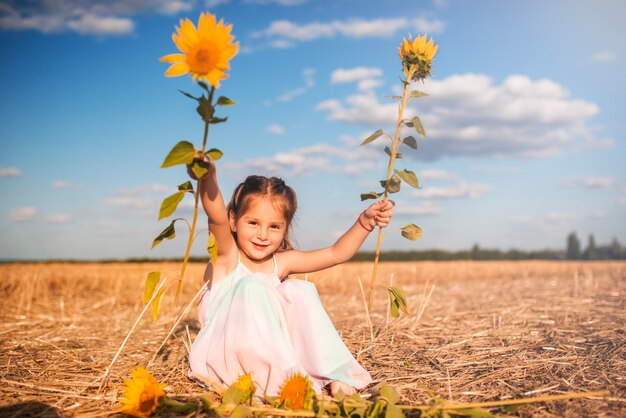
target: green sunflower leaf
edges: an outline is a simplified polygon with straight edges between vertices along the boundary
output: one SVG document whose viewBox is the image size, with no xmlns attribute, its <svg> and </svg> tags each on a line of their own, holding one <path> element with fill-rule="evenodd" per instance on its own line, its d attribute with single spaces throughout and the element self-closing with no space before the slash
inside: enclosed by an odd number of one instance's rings
<svg viewBox="0 0 626 418">
<path fill-rule="evenodd" d="M 214 266 L 217 260 L 218 249 L 218 245 L 216 240 L 214 234 L 209 233 L 209 237 L 207 245 L 207 250 L 210 256 L 210 261 Z"/>
<path fill-rule="evenodd" d="M 396 193 L 400 191 L 401 183 L 400 177 L 396 174 L 394 174 L 389 180 L 388 182 L 384 180 L 380 181 L 381 186 L 389 193 Z"/>
<path fill-rule="evenodd" d="M 418 134 L 419 134 L 423 137 L 426 137 L 425 129 L 424 128 L 419 117 L 415 116 L 411 121 L 413 126 Z"/>
<path fill-rule="evenodd" d="M 402 140 L 402 144 L 403 143 L 411 148 L 416 150 L 417 148 L 417 140 L 412 136 L 408 136 Z"/>
<path fill-rule="evenodd" d="M 227 121 L 228 119 L 228 117 L 221 118 L 217 117 L 212 117 L 209 123 L 214 124 L 222 123 Z"/>
<path fill-rule="evenodd" d="M 385 132 L 381 129 L 379 129 L 373 133 L 363 141 L 360 145 L 364 145 L 370 143 L 374 141 L 384 133 Z"/>
<path fill-rule="evenodd" d="M 190 181 L 186 181 L 186 182 L 181 184 L 178 186 L 177 187 L 179 191 L 182 191 L 189 192 L 193 193 L 193 186 L 191 182 Z"/>
<path fill-rule="evenodd" d="M 385 153 L 389 156 L 391 157 L 391 150 L 387 145 L 384 149 Z M 396 159 L 401 159 L 403 158 L 403 154 L 402 153 L 396 152 Z"/>
<path fill-rule="evenodd" d="M 366 193 L 361 194 L 360 197 L 361 201 L 367 200 L 370 199 L 376 199 L 382 195 L 373 191 L 372 192 Z"/>
<path fill-rule="evenodd" d="M 419 188 L 419 182 L 414 172 L 404 169 L 400 171 L 401 170 L 394 169 L 394 172 L 404 181 L 411 186 L 415 188 Z"/>
<path fill-rule="evenodd" d="M 401 232 L 402 236 L 410 240 L 414 241 L 419 239 L 422 235 L 422 229 L 414 224 L 410 224 L 401 228 Z"/>
<path fill-rule="evenodd" d="M 212 148 L 205 153 L 205 155 L 209 156 L 212 160 L 216 161 L 223 157 L 223 153 L 221 150 L 214 148 Z"/>
<path fill-rule="evenodd" d="M 389 289 L 390 295 L 393 294 L 397 308 L 401 309 L 406 315 L 410 314 L 405 293 L 402 288 L 396 287 L 390 287 Z"/>
<path fill-rule="evenodd" d="M 428 96 L 428 94 L 424 92 L 417 90 L 413 90 L 412 92 L 411 90 L 410 96 L 413 97 L 418 98 Z"/>
<path fill-rule="evenodd" d="M 176 165 L 185 164 L 189 164 L 193 161 L 196 154 L 196 150 L 194 146 L 191 142 L 185 141 L 181 141 L 176 144 L 168 154 L 165 159 L 161 165 L 161 168 L 165 168 Z"/>
<path fill-rule="evenodd" d="M 143 296 L 143 303 L 147 303 L 152 297 L 153 292 L 157 285 L 160 280 L 161 275 L 161 271 L 154 271 L 149 273 L 146 279 L 144 295 Z"/>
<path fill-rule="evenodd" d="M 174 225 L 176 221 L 180 219 L 181 218 L 177 218 L 172 221 L 153 241 L 152 248 L 159 244 L 165 239 L 171 240 L 171 239 L 175 238 L 175 230 Z"/>
<path fill-rule="evenodd" d="M 182 200 L 186 192 L 187 191 L 179 191 L 165 198 L 162 203 L 160 208 L 159 215 L 159 220 L 163 219 L 173 214 L 181 200 Z"/>
<path fill-rule="evenodd" d="M 217 101 L 217 105 L 222 106 L 231 106 L 237 104 L 237 103 L 229 98 L 224 96 L 220 96 Z"/>
</svg>

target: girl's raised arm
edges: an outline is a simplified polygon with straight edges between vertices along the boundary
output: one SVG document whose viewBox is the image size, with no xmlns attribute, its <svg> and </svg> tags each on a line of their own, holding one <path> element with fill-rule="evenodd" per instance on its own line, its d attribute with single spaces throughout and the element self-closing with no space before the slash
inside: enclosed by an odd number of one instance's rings
<svg viewBox="0 0 626 418">
<path fill-rule="evenodd" d="M 295 250 L 278 253 L 281 279 L 293 273 L 308 273 L 328 268 L 347 261 L 355 255 L 369 234 L 376 226 L 385 227 L 390 223 L 394 202 L 389 200 L 382 200 L 374 203 L 358 216 L 356 221 L 332 246 L 312 251 L 301 251 Z"/>
<path fill-rule="evenodd" d="M 211 160 L 205 157 L 204 161 L 209 164 L 208 170 L 198 181 L 198 193 L 204 209 L 208 217 L 209 227 L 210 234 L 213 234 L 217 243 L 217 263 L 223 265 L 227 271 L 232 263 L 234 253 L 236 262 L 236 244 L 231 234 L 226 206 L 218 184 L 217 179 L 215 163 Z M 192 171 L 188 169 L 189 174 L 192 178 L 196 178 Z"/>
</svg>

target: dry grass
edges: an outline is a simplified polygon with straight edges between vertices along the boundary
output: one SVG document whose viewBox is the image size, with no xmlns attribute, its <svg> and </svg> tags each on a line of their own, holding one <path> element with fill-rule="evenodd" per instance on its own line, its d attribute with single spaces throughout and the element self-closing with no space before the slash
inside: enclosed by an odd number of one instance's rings
<svg viewBox="0 0 626 418">
<path fill-rule="evenodd" d="M 358 280 L 359 276 L 368 291 L 371 263 L 347 264 L 308 276 L 316 283 L 323 302 L 347 344 L 378 383 L 385 379 L 402 394 L 402 402 L 422 404 L 431 400 L 425 386 L 441 397 L 458 402 L 474 402 L 583 391 L 609 390 L 611 395 L 602 399 L 584 399 L 528 405 L 520 409 L 521 416 L 626 416 L 626 349 L 624 291 L 626 280 L 626 263 L 612 262 L 424 262 L 416 263 L 382 263 L 379 276 L 383 282 L 391 279 L 406 291 L 413 314 L 396 321 L 386 316 L 386 291 L 377 291 L 372 317 L 373 327 L 368 326 Z M 147 365 L 181 309 L 174 306 L 169 290 L 157 325 L 146 318 L 112 369 L 110 382 L 103 392 L 98 393 L 99 379 L 142 308 L 140 301 L 146 273 L 159 268 L 175 278 L 178 264 L 16 264 L 0 266 L 2 301 L 0 309 L 0 416 L 103 416 L 114 411 L 121 382 L 135 364 Z M 149 369 L 181 398 L 195 398 L 204 391 L 185 378 L 187 346 L 198 330 L 194 312 L 185 319 Z M 191 265 L 185 297 L 190 298 L 200 285 L 203 265 Z"/>
</svg>

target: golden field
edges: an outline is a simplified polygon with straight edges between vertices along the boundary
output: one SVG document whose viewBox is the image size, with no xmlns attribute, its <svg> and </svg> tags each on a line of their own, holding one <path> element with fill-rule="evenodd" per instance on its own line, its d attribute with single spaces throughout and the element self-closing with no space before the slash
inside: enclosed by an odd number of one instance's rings
<svg viewBox="0 0 626 418">
<path fill-rule="evenodd" d="M 382 288 L 376 292 L 371 324 L 367 320 L 359 279 L 368 293 L 372 263 L 350 263 L 307 276 L 317 285 L 322 301 L 346 343 L 376 381 L 369 390 L 374 392 L 383 380 L 398 390 L 404 404 L 425 404 L 431 400 L 431 393 L 454 402 L 476 402 L 568 393 L 608 390 L 609 396 L 532 404 L 519 409 L 520 416 L 626 416 L 626 312 L 624 301 L 626 282 L 626 262 L 483 262 L 457 261 L 447 262 L 382 263 L 379 269 L 379 282 L 404 288 L 412 313 L 395 320 L 387 315 L 387 292 Z M 160 270 L 174 280 L 180 265 L 169 263 L 90 263 L 78 264 L 60 263 L 0 264 L 1 305 L 0 310 L 0 416 L 105 416 L 114 412 L 122 381 L 136 364 L 145 366 L 180 399 L 195 398 L 204 391 L 186 378 L 188 347 L 198 330 L 195 305 L 175 329 L 162 351 L 156 352 L 184 307 L 173 304 L 174 287 L 169 288 L 156 324 L 147 313 L 110 371 L 108 383 L 101 389 L 102 377 L 142 309 L 143 282 L 149 271 Z M 188 270 L 182 301 L 189 301 L 201 286 L 204 264 L 191 264 Z"/>
</svg>

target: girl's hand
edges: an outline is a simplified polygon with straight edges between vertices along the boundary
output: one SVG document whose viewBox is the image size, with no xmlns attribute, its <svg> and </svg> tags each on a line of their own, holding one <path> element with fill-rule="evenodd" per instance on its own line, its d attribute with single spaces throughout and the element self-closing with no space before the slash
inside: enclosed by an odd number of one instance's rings
<svg viewBox="0 0 626 418">
<path fill-rule="evenodd" d="M 374 203 L 366 209 L 363 213 L 363 219 L 370 228 L 372 229 L 377 226 L 383 228 L 388 226 L 393 214 L 393 207 L 395 206 L 395 202 L 388 200 L 381 200 Z"/>
<path fill-rule="evenodd" d="M 193 163 L 187 165 L 187 172 L 190 177 L 195 180 L 200 180 L 206 179 L 211 176 L 215 173 L 215 166 L 214 161 L 205 155 L 204 155 L 202 159 L 199 153 L 194 159 L 194 162 L 198 162 L 201 161 L 205 164 L 205 168 L 208 168 L 208 171 L 199 179 L 197 177 L 191 168 Z"/>
</svg>

